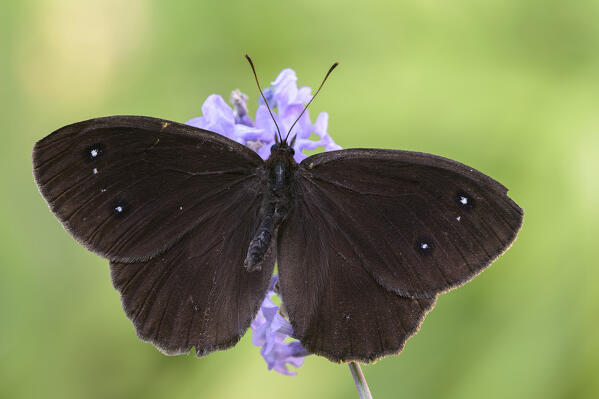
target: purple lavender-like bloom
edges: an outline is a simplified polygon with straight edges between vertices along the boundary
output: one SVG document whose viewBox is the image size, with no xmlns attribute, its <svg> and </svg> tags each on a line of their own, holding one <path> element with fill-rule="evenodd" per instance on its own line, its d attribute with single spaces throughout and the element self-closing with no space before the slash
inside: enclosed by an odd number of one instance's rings
<svg viewBox="0 0 599 399">
<path fill-rule="evenodd" d="M 235 108 L 230 107 L 220 95 L 212 95 L 208 97 L 202 106 L 203 116 L 191 119 L 185 123 L 193 126 L 216 132 L 249 147 L 258 153 L 263 159 L 267 159 L 270 154 L 270 148 L 275 142 L 276 128 L 266 107 L 261 100 L 253 122 L 247 111 L 247 96 L 236 89 L 231 96 L 231 102 Z M 275 118 L 284 138 L 292 124 L 312 97 L 310 87 L 297 88 L 297 75 L 292 69 L 284 69 L 264 92 L 266 98 L 273 111 Z M 308 157 L 302 150 L 313 150 L 319 147 L 324 147 L 325 151 L 337 150 L 341 148 L 332 139 L 328 133 L 328 113 L 321 112 L 313 125 L 310 120 L 309 111 L 306 111 L 291 132 L 290 137 L 297 136 L 294 146 L 296 163 Z M 312 133 L 319 137 L 316 141 L 309 139 Z"/>
<path fill-rule="evenodd" d="M 294 335 L 291 324 L 279 313 L 279 308 L 271 299 L 275 294 L 273 288 L 277 278 L 276 274 L 271 282 L 271 286 L 260 308 L 256 317 L 252 322 L 251 326 L 253 335 L 252 342 L 255 346 L 262 347 L 261 354 L 267 363 L 268 369 L 273 369 L 281 374 L 290 375 L 295 375 L 298 373 L 288 370 L 287 365 L 288 364 L 297 368 L 303 364 L 305 356 L 309 354 L 306 349 L 302 347 L 301 343 L 297 341 L 285 342 L 288 337 L 293 337 Z"/>
<path fill-rule="evenodd" d="M 230 98 L 232 109 L 220 95 L 210 95 L 202 105 L 202 116 L 186 121 L 189 125 L 216 132 L 250 148 L 258 153 L 264 160 L 270 156 L 270 147 L 275 143 L 276 127 L 261 97 L 254 121 L 249 115 L 247 107 L 247 95 L 238 90 L 234 90 Z M 262 348 L 261 353 L 267 363 L 269 370 L 273 369 L 278 372 L 287 375 L 296 375 L 286 366 L 300 367 L 309 353 L 297 340 L 288 341 L 295 338 L 291 324 L 280 314 L 278 306 L 272 301 L 277 276 L 274 275 L 270 288 L 251 326 L 253 333 L 252 343 Z M 291 69 L 284 69 L 271 84 L 263 92 L 273 112 L 284 139 L 290 128 L 312 97 L 311 88 L 305 87 L 297 88 L 297 74 Z M 308 157 L 302 150 L 313 150 L 321 146 L 327 151 L 342 149 L 328 135 L 328 113 L 321 112 L 313 125 L 307 110 L 294 127 L 289 140 L 296 135 L 294 146 L 296 163 Z M 319 138 L 315 140 L 310 139 L 312 132 Z"/>
</svg>

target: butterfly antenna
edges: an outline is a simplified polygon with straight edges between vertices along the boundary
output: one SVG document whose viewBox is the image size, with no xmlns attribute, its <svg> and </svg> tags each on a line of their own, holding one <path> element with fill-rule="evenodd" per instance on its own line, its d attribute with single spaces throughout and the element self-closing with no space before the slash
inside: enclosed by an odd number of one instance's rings
<svg viewBox="0 0 599 399">
<path fill-rule="evenodd" d="M 246 53 L 244 56 L 248 61 L 251 67 L 260 93 L 264 101 L 273 121 L 277 129 L 279 138 L 279 141 L 282 141 L 282 136 L 278 125 L 270 108 L 259 83 L 254 65 L 249 55 Z"/>
<path fill-rule="evenodd" d="M 335 62 L 330 68 L 324 78 L 319 87 L 314 95 L 308 103 L 304 108 L 299 116 L 292 125 L 287 133 L 286 137 L 285 138 L 285 142 L 287 142 L 287 139 L 292 129 L 300 119 L 319 92 L 327 79 L 331 73 L 339 64 L 338 62 Z"/>
</svg>

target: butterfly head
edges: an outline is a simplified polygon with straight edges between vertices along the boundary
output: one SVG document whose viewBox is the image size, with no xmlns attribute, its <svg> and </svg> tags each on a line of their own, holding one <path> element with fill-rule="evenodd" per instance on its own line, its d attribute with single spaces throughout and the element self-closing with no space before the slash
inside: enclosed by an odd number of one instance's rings
<svg viewBox="0 0 599 399">
<path fill-rule="evenodd" d="M 270 156 L 268 160 L 269 162 L 278 161 L 284 161 L 285 164 L 295 164 L 294 157 L 295 151 L 292 145 L 288 144 L 285 142 L 278 142 L 271 146 L 271 152 Z"/>
<path fill-rule="evenodd" d="M 285 142 L 279 142 L 271 146 L 271 157 L 273 153 L 286 154 L 292 156 L 296 153 L 293 147 L 293 141 L 290 145 Z"/>
<path fill-rule="evenodd" d="M 259 83 L 255 68 L 253 62 L 249 56 L 245 53 L 244 57 L 248 60 L 255 78 L 255 80 L 262 98 L 273 121 L 276 127 L 278 134 L 275 135 L 276 144 L 271 147 L 271 158 L 273 153 L 280 150 L 274 147 L 281 148 L 288 147 L 291 151 L 291 156 L 293 156 L 293 148 L 296 136 L 293 136 L 289 145 L 287 143 L 288 139 L 293 128 L 295 126 L 307 109 L 319 92 L 330 74 L 340 63 L 336 62 L 331 66 L 314 95 L 304 107 L 302 111 L 289 129 L 285 137 L 282 136 L 278 125 Z"/>
<path fill-rule="evenodd" d="M 286 171 L 291 171 L 297 168 L 297 164 L 294 158 L 295 151 L 291 145 L 284 142 L 278 142 L 271 146 L 271 152 L 269 157 L 266 162 L 266 168 L 270 170 L 274 170 L 275 166 L 278 165 L 282 166 Z"/>
<path fill-rule="evenodd" d="M 270 153 L 272 154 L 276 153 L 293 155 L 295 154 L 295 150 L 290 146 L 286 143 L 276 143 L 278 144 L 273 144 L 270 148 Z"/>
</svg>

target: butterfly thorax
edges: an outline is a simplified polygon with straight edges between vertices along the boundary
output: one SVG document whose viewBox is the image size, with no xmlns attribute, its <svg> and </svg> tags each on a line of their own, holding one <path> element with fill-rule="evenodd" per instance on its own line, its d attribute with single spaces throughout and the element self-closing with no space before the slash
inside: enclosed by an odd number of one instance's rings
<svg viewBox="0 0 599 399">
<path fill-rule="evenodd" d="M 281 224 L 287 218 L 292 202 L 292 182 L 294 173 L 298 166 L 293 157 L 294 149 L 285 143 L 279 143 L 271 146 L 271 154 L 265 163 L 266 175 L 266 189 L 260 212 L 262 221 L 249 246 L 245 264 L 248 271 L 260 270 L 262 262 L 272 249 L 272 240 Z"/>
</svg>

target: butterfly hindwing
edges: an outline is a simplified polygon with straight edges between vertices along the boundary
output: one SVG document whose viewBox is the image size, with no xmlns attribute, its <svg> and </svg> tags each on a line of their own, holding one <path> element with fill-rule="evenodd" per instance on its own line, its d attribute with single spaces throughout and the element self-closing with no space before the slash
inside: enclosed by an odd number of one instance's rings
<svg viewBox="0 0 599 399">
<path fill-rule="evenodd" d="M 127 116 L 115 116 L 90 120 L 63 127 L 36 143 L 33 151 L 34 173 L 39 188 L 51 209 L 69 232 L 89 249 L 114 261 L 131 261 L 150 258 L 164 251 L 201 222 L 204 215 L 213 211 L 227 201 L 233 190 L 257 190 L 263 162 L 257 154 L 245 147 L 217 134 L 182 124 L 149 117 Z"/>
<path fill-rule="evenodd" d="M 194 346 L 198 357 L 219 349 L 225 349 L 234 345 L 241 337 L 255 316 L 268 288 L 274 265 L 274 253 L 267 254 L 260 271 L 247 272 L 243 265 L 249 243 L 260 222 L 259 207 L 262 198 L 250 195 L 248 191 L 238 190 L 236 194 L 204 218 L 201 224 L 195 227 L 164 253 L 150 260 L 132 263 L 111 262 L 111 273 L 114 286 L 121 293 L 123 308 L 135 327 L 140 338 L 153 344 L 167 354 L 187 353 Z"/>
<path fill-rule="evenodd" d="M 432 155 L 403 151 L 354 149 L 317 154 L 302 161 L 295 175 L 296 198 L 289 218 L 280 229 L 278 251 L 281 291 L 292 323 L 300 340 L 308 349 L 334 360 L 356 360 L 370 361 L 385 354 L 397 352 L 409 336 L 413 334 L 427 311 L 433 306 L 437 294 L 468 281 L 510 246 L 522 223 L 522 210 L 507 196 L 505 187 L 483 174 L 460 163 Z"/>
<path fill-rule="evenodd" d="M 319 196 L 316 192 L 299 191 L 298 199 L 287 221 L 279 230 L 277 259 L 278 263 L 280 292 L 296 336 L 307 350 L 336 362 L 356 360 L 369 363 L 383 356 L 401 351 L 407 339 L 417 331 L 425 315 L 435 303 L 435 298 L 405 298 L 381 287 L 363 267 L 343 226 L 337 223 L 338 214 L 329 212 L 337 206 L 326 197 L 327 209 L 315 207 L 312 202 Z"/>
</svg>

